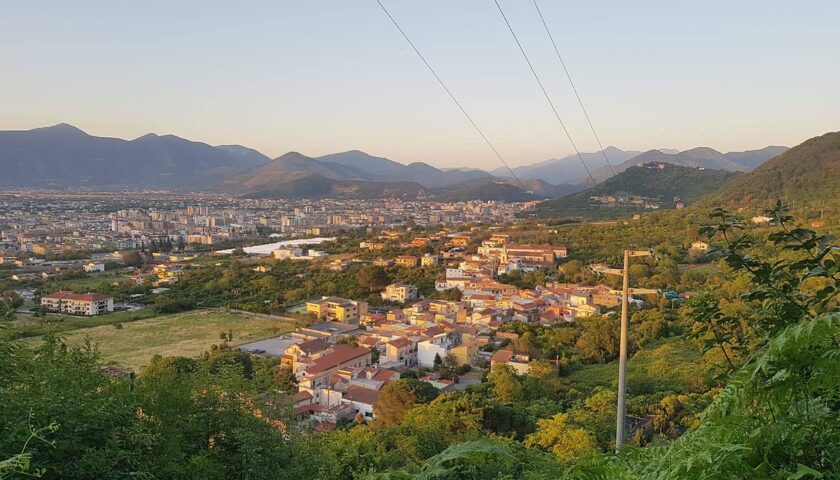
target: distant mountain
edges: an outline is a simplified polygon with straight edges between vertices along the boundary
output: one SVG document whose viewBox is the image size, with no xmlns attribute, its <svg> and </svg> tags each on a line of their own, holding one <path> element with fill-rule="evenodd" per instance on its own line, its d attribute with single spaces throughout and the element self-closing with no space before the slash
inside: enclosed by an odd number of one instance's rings
<svg viewBox="0 0 840 480">
<path fill-rule="evenodd" d="M 571 155 L 558 159 L 551 159 L 529 165 L 516 167 L 512 169 L 518 178 L 525 180 L 538 179 L 553 184 L 566 184 L 573 183 L 587 175 L 583 165 L 577 155 Z M 624 151 L 615 147 L 607 147 L 604 152 L 612 165 L 617 165 L 641 153 L 633 151 Z M 582 153 L 581 156 L 590 170 L 595 171 L 602 167 L 609 169 L 604 156 L 600 151 L 593 153 Z M 506 168 L 502 167 L 490 172 L 495 176 L 504 177 L 511 177 L 510 173 Z"/>
<path fill-rule="evenodd" d="M 584 191 L 559 199 L 542 202 L 531 213 L 541 217 L 575 217 L 600 218 L 625 215 L 642 211 L 652 205 L 662 208 L 672 208 L 679 202 L 690 203 L 709 193 L 714 191 L 740 175 L 736 172 L 682 166 L 658 162 L 653 162 L 637 166 L 633 166 L 601 183 Z"/>
<path fill-rule="evenodd" d="M 752 206 L 771 207 L 778 199 L 788 203 L 796 202 L 801 203 L 837 199 L 840 188 L 840 132 L 832 132 L 808 140 L 761 165 L 751 172 L 738 178 L 704 200 L 706 204 L 733 207 Z"/>
<path fill-rule="evenodd" d="M 240 159 L 244 163 L 250 166 L 257 165 L 269 162 L 271 159 L 257 150 L 239 145 L 219 145 L 215 148 L 222 150 L 235 157 Z"/>
<path fill-rule="evenodd" d="M 456 169 L 442 170 L 421 162 L 417 162 L 405 165 L 386 158 L 376 157 L 357 150 L 349 151 L 321 156 L 313 159 L 323 164 L 336 165 L 351 168 L 360 174 L 362 179 L 373 181 L 409 181 L 418 183 L 428 188 L 443 187 L 478 178 L 492 178 L 489 173 L 479 170 L 468 170 Z"/>
<path fill-rule="evenodd" d="M 724 170 L 736 172 L 747 172 L 766 161 L 786 151 L 788 147 L 769 146 L 758 150 L 739 152 L 722 153 L 709 147 L 700 147 L 680 152 L 657 150 L 653 150 L 639 154 L 619 164 L 614 165 L 615 172 L 620 173 L 632 166 L 637 166 L 652 162 L 661 162 L 691 167 Z M 593 171 L 593 177 L 599 182 L 608 179 L 613 173 L 608 168 L 601 168 Z M 574 183 L 586 184 L 590 183 L 590 178 L 582 176 Z"/>
<path fill-rule="evenodd" d="M 579 191 L 581 187 L 573 185 L 553 185 L 541 180 L 526 180 L 521 187 L 515 180 L 493 177 L 483 171 L 454 169 L 444 171 L 423 163 L 414 163 L 406 166 L 383 158 L 375 157 L 357 151 L 312 158 L 296 152 L 287 153 L 266 164 L 256 166 L 229 178 L 219 184 L 218 189 L 225 192 L 263 198 L 320 198 L 331 193 L 344 198 L 378 198 L 435 197 L 447 201 L 490 200 L 507 202 L 554 198 Z M 351 190 L 352 185 L 358 187 L 357 191 Z M 413 187 L 420 186 L 422 191 Z"/>
<path fill-rule="evenodd" d="M 114 138 L 93 136 L 66 123 L 53 126 L 25 131 L 0 131 L 0 186 L 19 186 L 62 187 L 68 186 L 162 188 L 206 188 L 238 171 L 265 162 L 265 157 L 252 150 L 237 146 L 230 146 L 219 148 L 170 135 L 149 134 L 130 141 Z"/>
</svg>

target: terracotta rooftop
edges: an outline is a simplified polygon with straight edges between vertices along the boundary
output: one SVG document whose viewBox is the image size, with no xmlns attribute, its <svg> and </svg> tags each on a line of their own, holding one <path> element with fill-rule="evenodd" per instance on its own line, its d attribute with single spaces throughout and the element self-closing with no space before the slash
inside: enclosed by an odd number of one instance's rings
<svg viewBox="0 0 840 480">
<path fill-rule="evenodd" d="M 343 398 L 352 401 L 369 405 L 373 405 L 377 402 L 379 395 L 379 391 L 354 385 L 351 385 L 343 396 Z"/>
<path fill-rule="evenodd" d="M 105 300 L 112 298 L 106 295 L 96 293 L 78 294 L 66 291 L 59 291 L 44 296 L 41 298 L 54 299 L 61 299 L 72 300 L 89 301 L 91 302 Z"/>
<path fill-rule="evenodd" d="M 402 337 L 390 341 L 387 343 L 397 348 L 401 348 L 412 344 L 411 340 L 410 340 L 406 338 Z"/>
<path fill-rule="evenodd" d="M 363 347 L 354 347 L 344 344 L 340 344 L 333 347 L 334 352 L 323 356 L 314 360 L 312 366 L 308 368 L 306 373 L 313 375 L 331 369 L 360 357 L 371 354 L 370 349 Z"/>
</svg>

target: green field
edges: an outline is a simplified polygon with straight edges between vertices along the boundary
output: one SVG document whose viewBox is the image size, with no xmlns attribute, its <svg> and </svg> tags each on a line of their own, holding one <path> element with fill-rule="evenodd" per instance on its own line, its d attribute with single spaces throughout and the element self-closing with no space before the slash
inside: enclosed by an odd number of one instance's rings
<svg viewBox="0 0 840 480">
<path fill-rule="evenodd" d="M 233 331 L 233 344 L 237 345 L 289 332 L 295 327 L 292 323 L 251 316 L 242 314 L 224 313 L 216 311 L 194 311 L 184 313 L 167 315 L 126 323 L 119 329 L 110 324 L 87 328 L 82 328 L 61 334 L 66 343 L 73 346 L 82 344 L 88 338 L 99 347 L 100 353 L 105 361 L 133 368 L 137 370 L 148 363 L 153 355 L 176 355 L 192 357 L 200 355 L 212 345 L 220 342 L 219 334 L 229 330 Z M 33 337 L 25 340 L 32 343 L 40 342 L 40 337 Z"/>
<path fill-rule="evenodd" d="M 115 272 L 108 272 L 104 273 L 96 273 L 88 274 L 87 278 L 82 278 L 63 280 L 54 280 L 54 285 L 61 289 L 82 293 L 98 287 L 102 284 L 110 285 L 114 282 L 125 282 L 131 280 L 131 276 Z"/>
<path fill-rule="evenodd" d="M 27 337 L 40 336 L 50 331 L 57 333 L 67 332 L 85 328 L 131 322 L 151 318 L 157 315 L 150 309 L 114 312 L 96 316 L 78 316 L 55 314 L 49 314 L 43 318 L 22 314 L 18 315 L 18 319 L 12 322 L 13 332 L 19 337 Z"/>
</svg>

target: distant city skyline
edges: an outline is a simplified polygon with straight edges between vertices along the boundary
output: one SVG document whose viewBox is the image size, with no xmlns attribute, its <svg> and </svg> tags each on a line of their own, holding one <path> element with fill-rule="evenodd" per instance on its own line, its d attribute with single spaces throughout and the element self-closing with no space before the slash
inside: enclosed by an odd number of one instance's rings
<svg viewBox="0 0 840 480">
<path fill-rule="evenodd" d="M 235 8 L 207 2 L 121 4 L 87 1 L 68 3 L 17 2 L 6 5 L 0 21 L 0 63 L 6 67 L 0 79 L 0 130 L 23 130 L 67 122 L 93 135 L 132 139 L 147 133 L 170 134 L 210 144 L 240 144 L 274 157 L 293 150 L 312 156 L 357 149 L 406 164 L 420 160 L 438 167 L 471 167 L 492 170 L 502 166 L 434 80 L 373 0 L 366 2 L 258 2 Z M 793 146 L 811 137 L 840 129 L 839 65 L 826 55 L 840 40 L 834 21 L 840 14 L 840 5 L 829 0 L 800 5 L 788 2 L 711 2 L 683 5 L 662 1 L 567 4 L 541 0 L 540 5 L 604 144 L 641 152 L 655 148 L 686 149 L 704 145 L 724 152 L 757 149 L 769 145 Z M 573 154 L 491 0 L 454 2 L 382 0 L 512 167 Z M 581 152 L 599 150 L 531 2 L 500 1 Z"/>
</svg>

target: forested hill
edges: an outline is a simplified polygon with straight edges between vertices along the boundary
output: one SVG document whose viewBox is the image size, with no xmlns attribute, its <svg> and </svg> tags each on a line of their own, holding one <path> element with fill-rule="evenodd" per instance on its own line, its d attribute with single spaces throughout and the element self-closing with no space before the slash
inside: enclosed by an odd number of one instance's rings
<svg viewBox="0 0 840 480">
<path fill-rule="evenodd" d="M 579 216 L 593 218 L 599 218 L 624 215 L 638 212 L 655 205 L 659 208 L 672 208 L 679 202 L 690 203 L 709 193 L 715 191 L 741 174 L 722 170 L 705 169 L 654 162 L 632 167 L 619 174 L 591 188 L 573 195 L 540 203 L 531 213 L 541 217 Z"/>
<path fill-rule="evenodd" d="M 780 200 L 786 203 L 804 203 L 836 199 L 840 190 L 840 132 L 832 132 L 808 140 L 779 156 L 768 161 L 753 171 L 738 178 L 704 201 L 710 205 L 731 207 L 748 205 L 766 207 Z"/>
</svg>

